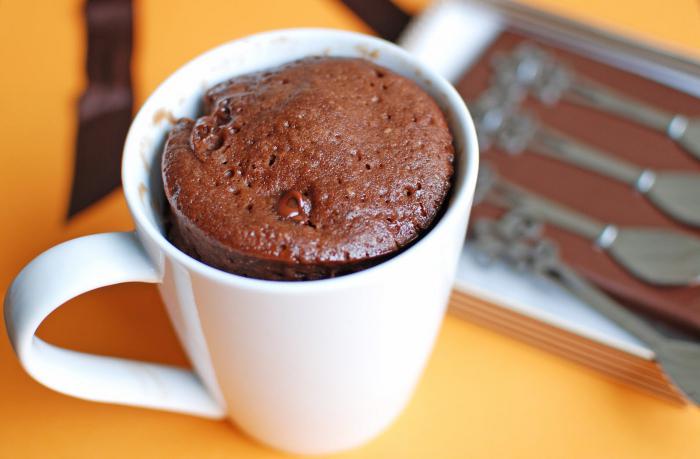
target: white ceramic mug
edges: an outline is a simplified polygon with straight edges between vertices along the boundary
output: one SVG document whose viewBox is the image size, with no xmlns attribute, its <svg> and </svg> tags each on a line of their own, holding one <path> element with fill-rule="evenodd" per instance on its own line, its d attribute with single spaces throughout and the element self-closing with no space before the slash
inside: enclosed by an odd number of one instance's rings
<svg viewBox="0 0 700 459">
<path fill-rule="evenodd" d="M 23 367 L 37 381 L 57 391 L 85 399 L 161 409 L 214 418 L 229 418 L 254 438 L 285 451 L 312 454 L 339 451 L 362 444 L 386 428 L 404 408 L 425 365 L 443 317 L 465 233 L 477 175 L 478 147 L 473 123 L 461 98 L 449 83 L 394 44 L 357 33 L 317 29 L 295 29 L 265 33 L 234 41 L 209 51 L 180 68 L 150 96 L 132 123 L 124 148 L 122 174 L 124 193 L 136 226 L 134 233 L 111 233 L 88 236 L 63 243 L 36 257 L 15 279 L 5 299 L 5 316 L 9 337 Z M 251 279 L 219 271 L 185 255 L 165 239 L 161 217 L 162 189 L 160 159 L 165 135 L 171 126 L 164 115 L 196 117 L 204 89 L 233 76 L 267 68 L 312 55 L 364 57 L 414 80 L 435 99 L 447 117 L 456 149 L 456 172 L 447 210 L 429 233 L 404 252 L 372 268 L 337 278 L 300 282 L 285 282 Z M 80 353 L 51 346 L 34 335 L 41 322 L 60 305 L 84 292 L 122 282 L 156 282 L 175 329 L 194 370 Z"/>
</svg>

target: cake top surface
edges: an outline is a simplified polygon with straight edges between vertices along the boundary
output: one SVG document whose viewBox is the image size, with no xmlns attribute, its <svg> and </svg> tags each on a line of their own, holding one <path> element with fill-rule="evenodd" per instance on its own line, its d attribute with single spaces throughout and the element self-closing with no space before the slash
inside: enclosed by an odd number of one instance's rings
<svg viewBox="0 0 700 459">
<path fill-rule="evenodd" d="M 435 101 L 412 81 L 363 59 L 315 57 L 292 62 L 274 69 L 233 78 L 211 88 L 204 96 L 204 115 L 196 120 L 181 119 L 171 132 L 166 143 L 162 165 L 166 195 L 176 218 L 186 222 L 201 234 L 233 252 L 255 258 L 304 263 L 347 263 L 390 254 L 416 239 L 435 219 L 450 189 L 454 154 L 451 135 L 444 117 Z"/>
</svg>

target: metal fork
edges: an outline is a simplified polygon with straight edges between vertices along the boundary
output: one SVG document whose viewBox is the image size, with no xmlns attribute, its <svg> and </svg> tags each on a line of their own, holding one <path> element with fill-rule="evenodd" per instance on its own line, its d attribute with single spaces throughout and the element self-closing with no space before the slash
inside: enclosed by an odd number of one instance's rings
<svg viewBox="0 0 700 459">
<path fill-rule="evenodd" d="M 529 218 L 527 214 L 517 209 L 508 213 L 498 221 L 483 218 L 476 221 L 472 233 L 472 245 L 483 252 L 490 259 L 502 259 L 520 269 L 527 269 L 554 280 L 593 308 L 648 345 L 655 354 L 655 359 L 662 367 L 669 378 L 683 393 L 687 398 L 696 404 L 700 403 L 700 344 L 693 342 L 665 336 L 646 321 L 628 310 L 582 277 L 560 260 L 556 245 L 541 237 L 541 224 Z"/>
<path fill-rule="evenodd" d="M 513 52 L 508 55 L 502 54 L 496 56 L 492 62 L 495 72 L 495 79 L 500 85 L 507 86 L 519 85 L 525 88 L 541 101 L 550 105 L 562 98 L 577 104 L 615 115 L 665 134 L 697 159 L 700 159 L 700 117 L 692 117 L 682 114 L 668 112 L 613 90 L 599 83 L 576 74 L 572 68 L 560 62 L 551 54 L 531 43 L 526 42 L 517 46 Z"/>
</svg>

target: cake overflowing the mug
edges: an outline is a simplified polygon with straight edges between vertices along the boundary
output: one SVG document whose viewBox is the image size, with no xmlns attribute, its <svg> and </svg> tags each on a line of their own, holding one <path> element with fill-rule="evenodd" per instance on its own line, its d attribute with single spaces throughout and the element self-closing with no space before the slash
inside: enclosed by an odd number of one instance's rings
<svg viewBox="0 0 700 459">
<path fill-rule="evenodd" d="M 414 82 L 372 62 L 358 58 L 309 57 L 274 68 L 232 78 L 209 89 L 203 97 L 204 115 L 195 120 L 185 118 L 178 121 L 170 132 L 163 152 L 162 171 L 170 214 L 169 239 L 183 251 L 206 264 L 238 275 L 273 280 L 310 280 L 337 276 L 368 268 L 401 251 L 425 233 L 437 219 L 450 190 L 453 172 L 454 148 L 445 117 L 433 99 Z"/>
</svg>

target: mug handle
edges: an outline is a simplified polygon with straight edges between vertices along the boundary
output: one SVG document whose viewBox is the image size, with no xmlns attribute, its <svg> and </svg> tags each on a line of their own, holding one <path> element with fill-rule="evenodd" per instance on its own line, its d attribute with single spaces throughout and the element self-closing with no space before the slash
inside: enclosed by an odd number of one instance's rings
<svg viewBox="0 0 700 459">
<path fill-rule="evenodd" d="M 35 336 L 36 331 L 45 318 L 62 304 L 88 291 L 110 285 L 128 282 L 160 283 L 162 277 L 145 252 L 134 232 L 115 232 L 82 237 L 58 245 L 41 254 L 27 265 L 14 280 L 5 297 L 4 308 L 6 326 L 13 348 L 25 370 L 37 381 L 58 392 L 89 400 L 160 409 L 210 418 L 222 418 L 225 414 L 224 409 L 211 395 L 192 371 L 175 367 L 83 353 L 60 348 L 47 343 Z"/>
</svg>

